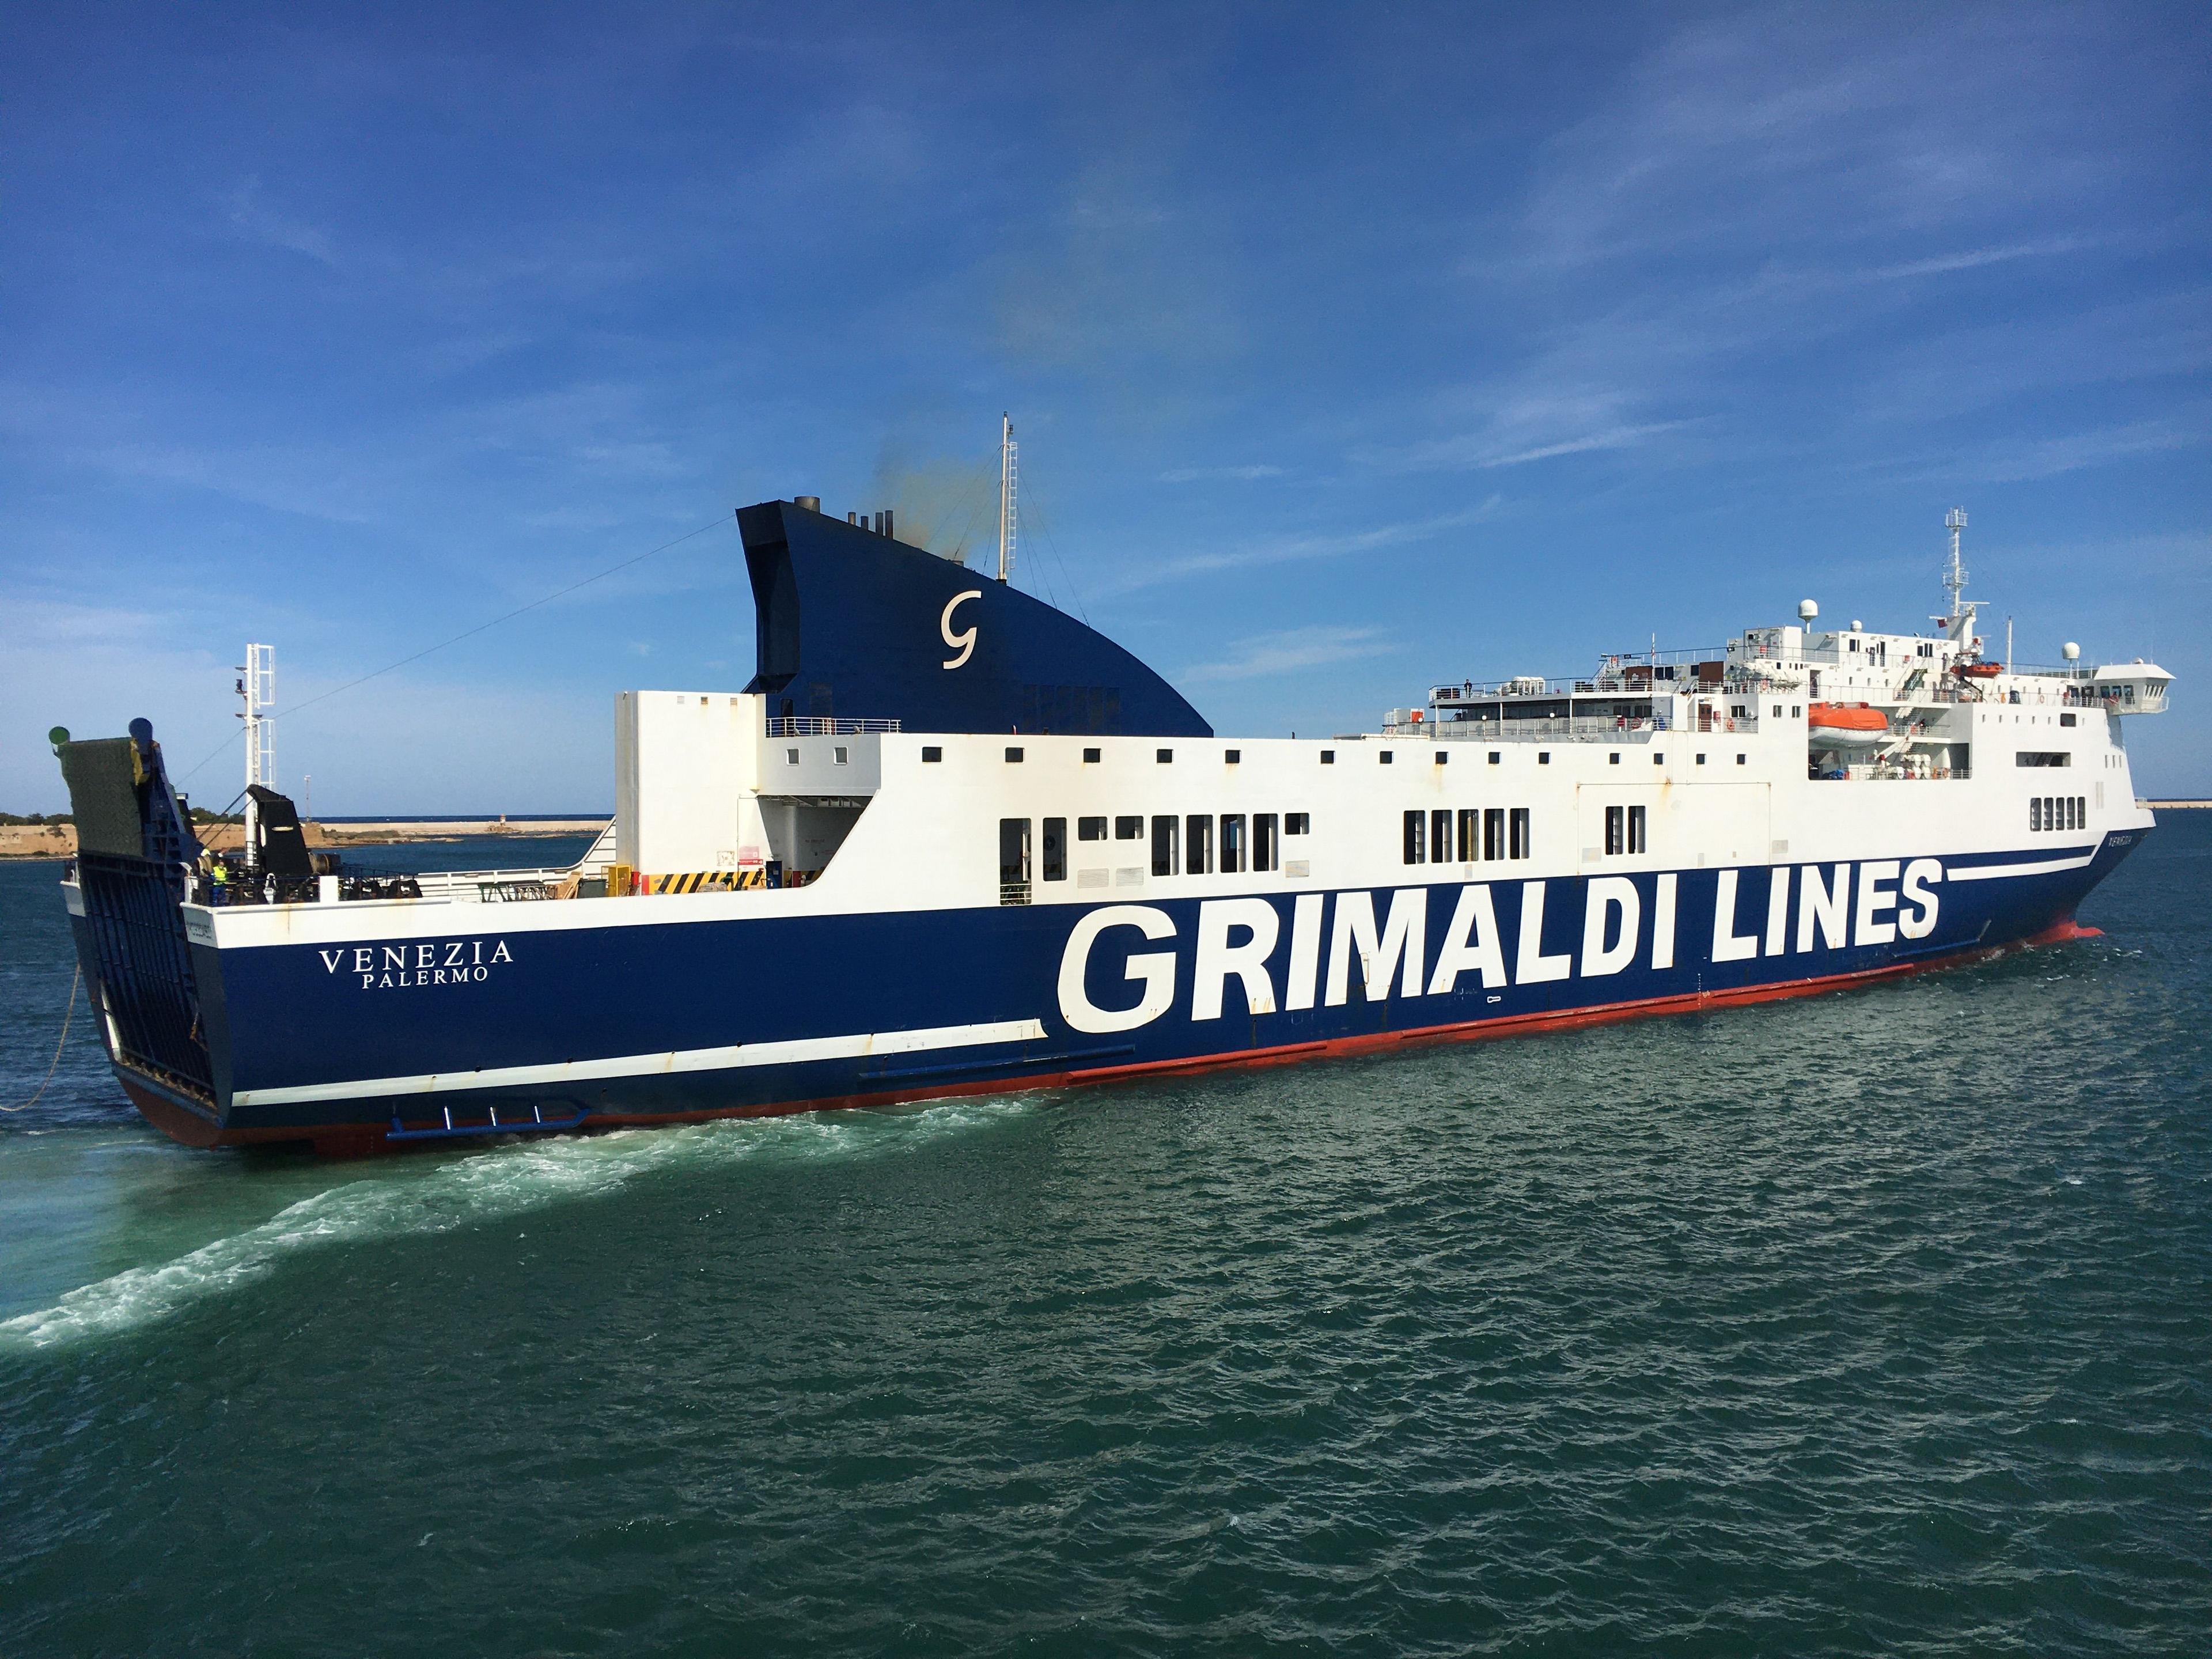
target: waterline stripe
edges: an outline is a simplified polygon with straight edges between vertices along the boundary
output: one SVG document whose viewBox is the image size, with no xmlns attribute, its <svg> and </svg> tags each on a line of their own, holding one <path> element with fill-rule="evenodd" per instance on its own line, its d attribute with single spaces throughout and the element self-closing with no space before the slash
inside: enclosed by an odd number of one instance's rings
<svg viewBox="0 0 2212 1659">
<path fill-rule="evenodd" d="M 1042 1021 L 1031 1019 L 753 1043 L 592 1060 L 234 1091 L 234 1108 L 392 1096 L 426 1095 L 489 1088 L 582 1082 L 599 1079 L 712 1071 L 868 1057 L 1043 1039 L 1046 1034 Z"/>
<path fill-rule="evenodd" d="M 1984 866 L 1963 868 L 1947 866 L 1944 873 L 1945 882 L 1967 881 L 2062 872 L 2084 867 L 2093 861 L 2100 849 L 2094 848 L 2077 856 L 2032 862 Z"/>
</svg>

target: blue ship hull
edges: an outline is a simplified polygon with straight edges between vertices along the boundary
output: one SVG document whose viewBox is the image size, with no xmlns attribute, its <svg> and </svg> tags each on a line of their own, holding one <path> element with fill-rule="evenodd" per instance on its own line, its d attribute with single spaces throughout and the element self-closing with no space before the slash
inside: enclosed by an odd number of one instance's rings
<svg viewBox="0 0 2212 1659">
<path fill-rule="evenodd" d="M 1065 905 L 459 933 L 427 943 L 192 950 L 215 1085 L 206 1098 L 118 1059 L 118 1075 L 148 1115 L 175 1137 L 199 1146 L 308 1140 L 325 1153 L 360 1154 L 457 1134 L 603 1127 L 870 1104 L 1125 1078 L 1156 1069 L 1264 1062 L 1387 1048 L 1408 1040 L 1468 1039 L 1800 994 L 2083 935 L 2072 921 L 2080 900 L 2142 840 L 2138 831 L 2081 847 L 1947 860 L 1925 935 L 1860 945 L 1852 918 L 1840 944 L 1817 929 L 1801 950 L 1796 907 L 1780 939 L 1763 939 L 1769 869 L 1675 872 L 1672 950 L 1657 937 L 1664 874 L 1633 875 L 1639 931 L 1631 948 L 1616 908 L 1601 943 L 1620 968 L 1592 974 L 1584 912 L 1593 884 L 1584 878 L 1486 884 L 1498 958 L 1437 982 L 1464 884 L 1263 898 L 1279 922 L 1260 993 L 1236 972 L 1210 975 L 1220 1012 L 1194 1018 L 1202 907 L 1220 901 L 1178 898 L 1139 908 L 1167 920 L 1172 937 L 1149 938 L 1136 924 L 1100 929 L 1079 967 L 1083 1005 L 1125 1018 L 1146 960 L 1172 955 L 1172 997 L 1157 1015 L 1123 1030 L 1079 1030 L 1054 999 L 1079 921 L 1102 908 Z M 1369 999 L 1362 969 L 1328 962 L 1336 914 L 1346 902 L 1375 917 L 1414 891 L 1426 925 L 1385 966 L 1387 993 Z M 1325 905 L 1300 1008 L 1297 903 Z M 1735 884 L 1733 912 L 1717 920 L 1724 877 Z M 1535 902 L 1541 904 L 1540 935 L 1521 937 Z"/>
</svg>

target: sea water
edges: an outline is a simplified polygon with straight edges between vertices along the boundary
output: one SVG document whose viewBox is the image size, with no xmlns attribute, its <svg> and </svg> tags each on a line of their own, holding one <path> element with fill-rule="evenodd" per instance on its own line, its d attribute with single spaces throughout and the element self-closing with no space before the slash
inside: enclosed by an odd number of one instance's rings
<svg viewBox="0 0 2212 1659">
<path fill-rule="evenodd" d="M 109 1077 L 82 1006 L 48 1094 L 0 1123 L 0 1654 L 1170 1653 L 2204 1653 L 2212 1634 L 2212 813 L 2176 812 L 2083 909 L 2102 939 L 1897 983 L 1722 1013 L 1364 1060 L 980 1101 L 512 1144 L 350 1164 L 182 1150 L 138 1122 Z M 0 1105 L 27 1097 L 52 1059 L 72 965 L 53 865 L 0 865 Z M 391 867 L 564 861 L 581 848 L 501 842 L 380 850 Z"/>
</svg>

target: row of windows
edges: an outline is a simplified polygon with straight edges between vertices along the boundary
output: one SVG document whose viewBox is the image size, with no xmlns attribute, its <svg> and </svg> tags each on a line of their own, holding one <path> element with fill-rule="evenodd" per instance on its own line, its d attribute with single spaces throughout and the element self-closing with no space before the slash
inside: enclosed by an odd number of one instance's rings
<svg viewBox="0 0 2212 1659">
<path fill-rule="evenodd" d="M 2030 830 L 2033 831 L 2080 830 L 2086 825 L 2086 797 L 2039 797 L 2030 799 Z"/>
<path fill-rule="evenodd" d="M 1025 745 L 1006 745 L 1002 752 L 1006 763 L 1023 763 L 1025 760 Z M 924 745 L 921 757 L 925 763 L 940 763 L 943 758 L 942 745 Z M 1100 763 L 1102 750 L 1088 746 L 1082 751 L 1085 764 Z M 1379 764 L 1394 765 L 1397 751 L 1386 748 L 1376 751 Z M 1442 765 L 1449 761 L 1451 754 L 1443 746 L 1435 746 L 1431 757 L 1433 763 Z M 1172 764 L 1175 750 L 1163 747 L 1156 751 L 1156 763 Z M 1338 757 L 1334 749 L 1319 750 L 1319 763 L 1334 766 Z M 1223 761 L 1231 765 L 1241 764 L 1241 750 L 1231 749 L 1224 751 Z M 1486 753 L 1488 765 L 1501 765 L 1503 751 L 1492 750 Z M 1550 765 L 1553 757 L 1549 750 L 1538 751 L 1534 758 L 1540 765 Z M 787 764 L 799 765 L 799 750 L 793 748 L 787 750 Z M 835 751 L 836 764 L 847 763 L 848 750 L 841 746 Z M 1652 754 L 1653 764 L 1663 765 L 1667 758 L 1663 751 Z M 1619 765 L 1621 757 L 1617 750 L 1607 755 L 1610 763 Z M 1708 756 L 1701 752 L 1695 755 L 1696 764 L 1705 765 Z M 1747 764 L 1747 755 L 1739 752 L 1735 759 L 1738 765 Z M 1775 713 L 1779 716 L 1781 705 L 1775 705 Z M 1793 706 L 1792 715 L 1802 712 Z"/>
<path fill-rule="evenodd" d="M 1529 808 L 1407 811 L 1403 816 L 1402 849 L 1404 862 L 1408 865 L 1525 859 L 1530 857 L 1531 836 Z"/>
<path fill-rule="evenodd" d="M 1224 874 L 1275 871 L 1280 864 L 1282 836 L 1303 836 L 1310 833 L 1310 813 L 1155 815 L 1149 819 L 1151 870 L 1155 877 L 1210 874 L 1217 869 Z M 1006 818 L 1000 820 L 1000 880 L 1006 884 L 1030 881 L 1032 869 L 1031 819 Z M 1048 883 L 1067 878 L 1066 817 L 1043 818 L 1041 857 L 1036 860 L 1037 876 Z M 1147 819 L 1140 815 L 1123 815 L 1110 819 L 1114 841 L 1139 842 L 1147 839 Z M 1108 840 L 1108 816 L 1078 817 L 1078 838 L 1085 842 Z"/>
</svg>

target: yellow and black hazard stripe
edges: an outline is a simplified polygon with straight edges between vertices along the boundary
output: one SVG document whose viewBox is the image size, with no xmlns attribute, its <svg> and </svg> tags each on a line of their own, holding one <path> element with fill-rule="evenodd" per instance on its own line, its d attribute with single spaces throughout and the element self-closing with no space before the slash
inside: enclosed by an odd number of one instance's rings
<svg viewBox="0 0 2212 1659">
<path fill-rule="evenodd" d="M 650 891 L 654 894 L 678 894 L 730 888 L 742 884 L 738 879 L 739 872 L 732 870 L 652 875 Z"/>
</svg>

